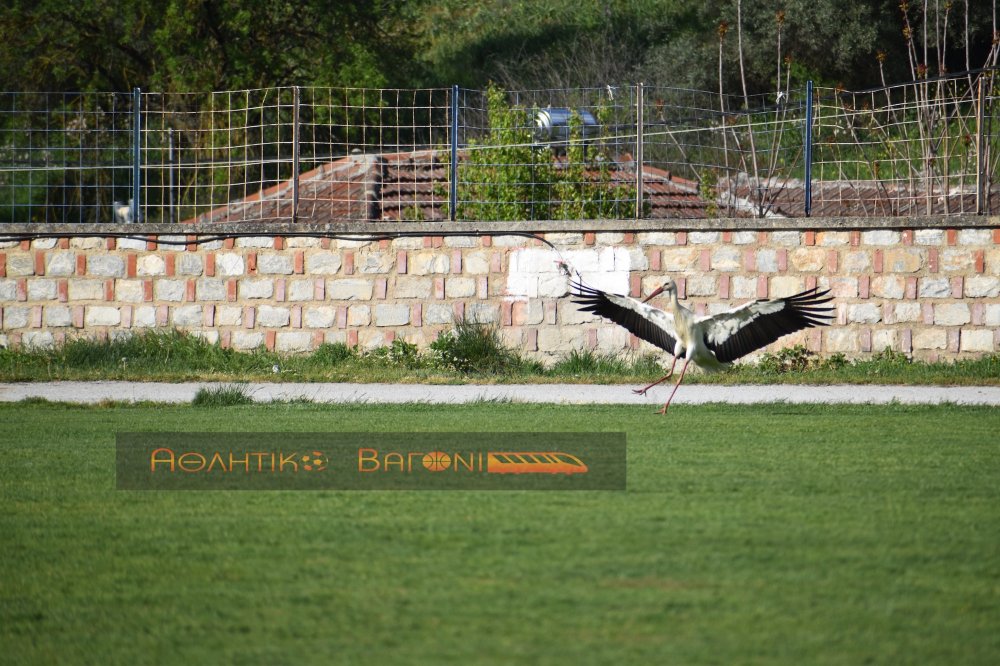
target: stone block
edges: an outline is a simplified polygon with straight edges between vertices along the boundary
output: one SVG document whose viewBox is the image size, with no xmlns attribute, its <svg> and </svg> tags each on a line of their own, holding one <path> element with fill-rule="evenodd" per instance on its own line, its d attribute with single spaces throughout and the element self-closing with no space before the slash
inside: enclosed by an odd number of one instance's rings
<svg viewBox="0 0 1000 666">
<path fill-rule="evenodd" d="M 276 334 L 275 351 L 286 353 L 300 353 L 310 351 L 312 347 L 312 333 L 301 331 L 281 331 Z"/>
<path fill-rule="evenodd" d="M 800 272 L 817 272 L 822 270 L 825 265 L 827 250 L 821 248 L 809 247 L 797 248 L 791 251 L 788 256 L 789 266 L 792 270 Z"/>
<path fill-rule="evenodd" d="M 668 272 L 675 272 L 694 271 L 698 269 L 700 259 L 701 249 L 684 246 L 663 249 L 661 265 L 663 271 Z"/>
<path fill-rule="evenodd" d="M 314 307 L 304 307 L 303 314 L 304 325 L 308 328 L 329 328 L 334 326 L 336 315 L 336 308 L 332 306 L 318 306 Z"/>
<path fill-rule="evenodd" d="M 875 297 L 889 299 L 902 299 L 905 295 L 905 278 L 897 275 L 879 275 L 872 278 L 870 285 L 871 287 L 871 294 Z"/>
<path fill-rule="evenodd" d="M 367 305 L 352 305 L 348 307 L 347 316 L 347 326 L 368 326 L 371 322 L 371 308 Z"/>
<path fill-rule="evenodd" d="M 893 321 L 888 321 L 885 323 L 908 322 L 919 322 L 922 318 L 922 311 L 921 304 L 917 302 L 901 302 L 893 305 Z"/>
<path fill-rule="evenodd" d="M 244 299 L 268 299 L 273 297 L 274 293 L 274 280 L 271 278 L 242 278 L 238 284 L 238 290 L 239 298 Z"/>
<path fill-rule="evenodd" d="M 965 229 L 959 229 L 957 235 L 957 242 L 959 245 L 972 246 L 985 246 L 992 245 L 992 229 L 968 228 Z"/>
<path fill-rule="evenodd" d="M 374 309 L 374 322 L 377 327 L 390 326 L 403 326 L 409 323 L 410 313 L 410 308 L 408 305 L 386 304 L 377 304 Z"/>
<path fill-rule="evenodd" d="M 693 231 L 688 234 L 687 240 L 689 244 L 715 244 L 720 242 L 721 238 L 721 232 L 715 231 Z"/>
<path fill-rule="evenodd" d="M 856 331 L 846 328 L 834 328 L 830 327 L 823 330 L 826 351 L 831 352 L 849 353 L 858 351 L 859 347 L 858 335 Z"/>
<path fill-rule="evenodd" d="M 225 301 L 227 297 L 226 285 L 224 280 L 216 278 L 199 278 L 196 283 L 196 296 L 199 301 Z"/>
<path fill-rule="evenodd" d="M 43 321 L 46 326 L 51 327 L 68 327 L 72 325 L 72 316 L 71 309 L 66 306 L 54 306 L 46 306 L 43 313 Z"/>
<path fill-rule="evenodd" d="M 242 325 L 243 307 L 238 305 L 221 305 L 216 307 L 215 318 L 215 324 L 218 326 L 238 326 Z"/>
<path fill-rule="evenodd" d="M 931 329 L 922 329 L 913 332 L 912 339 L 913 348 L 922 350 L 945 349 L 947 346 L 947 332 L 942 329 L 933 328 Z"/>
<path fill-rule="evenodd" d="M 971 272 L 975 263 L 974 250 L 963 248 L 948 248 L 940 251 L 939 269 L 944 272 Z"/>
<path fill-rule="evenodd" d="M 490 266 L 491 256 L 490 252 L 480 250 L 466 253 L 463 257 L 463 272 L 473 275 L 483 275 L 490 273 Z"/>
<path fill-rule="evenodd" d="M 75 252 L 54 252 L 48 255 L 46 262 L 45 272 L 47 276 L 58 277 L 72 276 L 75 272 L 76 256 Z"/>
<path fill-rule="evenodd" d="M 328 300 L 340 301 L 347 300 L 358 300 L 367 301 L 372 299 L 374 288 L 374 284 L 372 280 L 362 279 L 332 279 L 326 281 L 326 296 Z"/>
<path fill-rule="evenodd" d="M 547 298 L 561 298 L 569 293 L 569 280 L 565 275 L 554 273 L 540 275 L 538 279 L 538 297 Z M 593 281 L 587 280 L 588 284 Z"/>
<path fill-rule="evenodd" d="M 476 292 L 476 279 L 465 277 L 449 277 L 445 279 L 445 294 L 446 298 L 467 298 L 475 296 Z M 430 292 L 430 280 L 426 279 L 428 296 Z"/>
<path fill-rule="evenodd" d="M 994 351 L 994 331 L 987 329 L 962 329 L 960 333 L 960 351 L 965 352 L 985 352 L 989 353 Z"/>
<path fill-rule="evenodd" d="M 863 274 L 870 273 L 872 269 L 871 254 L 867 251 L 850 251 L 843 254 L 843 264 L 841 268 L 842 272 L 853 274 Z"/>
<path fill-rule="evenodd" d="M 725 245 L 712 251 L 712 270 L 727 272 L 738 271 L 743 269 L 743 256 L 739 249 L 728 245 Z"/>
<path fill-rule="evenodd" d="M 641 232 L 637 234 L 637 242 L 643 246 L 671 246 L 676 245 L 676 232 Z"/>
<path fill-rule="evenodd" d="M 291 275 L 293 272 L 293 257 L 291 253 L 275 254 L 268 253 L 259 255 L 257 259 L 257 267 L 258 273 L 268 275 Z"/>
<path fill-rule="evenodd" d="M 847 319 L 849 323 L 875 324 L 880 322 L 882 318 L 882 309 L 877 303 L 865 303 L 861 304 L 848 304 Z"/>
<path fill-rule="evenodd" d="M 265 337 L 264 332 L 258 331 L 250 331 L 236 330 L 232 332 L 230 343 L 233 349 L 244 351 L 256 349 L 262 347 L 265 341 Z"/>
<path fill-rule="evenodd" d="M 128 303 L 140 303 L 144 301 L 145 293 L 144 281 L 136 279 L 120 279 L 115 282 L 114 296 L 116 301 Z"/>
<path fill-rule="evenodd" d="M 975 275 L 977 276 L 967 277 L 964 282 L 964 291 L 966 297 L 975 298 L 995 298 L 1000 297 L 1000 278 L 988 276 Z"/>
<path fill-rule="evenodd" d="M 986 326 L 995 327 L 993 328 L 1000 327 L 1000 304 L 987 304 L 984 309 L 984 317 L 983 322 Z"/>
<path fill-rule="evenodd" d="M 260 305 L 257 310 L 257 322 L 259 326 L 267 328 L 277 328 L 289 326 L 290 321 L 290 309 L 287 307 L 280 306 Z"/>
<path fill-rule="evenodd" d="M 382 274 L 389 273 L 393 268 L 395 261 L 395 252 L 371 251 L 369 252 L 360 252 L 356 260 L 356 266 L 358 271 L 363 274 Z"/>
<path fill-rule="evenodd" d="M 67 295 L 69 301 L 86 300 L 104 300 L 104 284 L 103 280 L 93 279 L 76 279 L 68 281 Z"/>
<path fill-rule="evenodd" d="M 124 258 L 116 255 L 91 255 L 87 257 L 87 271 L 89 275 L 104 277 L 125 277 L 126 267 Z M 8 259 L 8 274 L 10 274 L 10 262 Z"/>
<path fill-rule="evenodd" d="M 245 259 L 242 255 L 234 253 L 218 253 L 216 256 L 216 274 L 221 277 L 227 277 L 240 276 L 244 274 L 246 269 Z"/>
<path fill-rule="evenodd" d="M 901 240 L 901 235 L 899 231 L 884 229 L 861 231 L 861 241 L 863 245 L 886 246 L 892 246 L 900 244 Z"/>
<path fill-rule="evenodd" d="M 249 236 L 236 238 L 235 246 L 242 248 L 274 248 L 274 237 L 260 236 L 255 237 Z"/>
<path fill-rule="evenodd" d="M 440 325 L 453 323 L 453 310 L 451 306 L 447 304 L 427 304 L 423 309 L 423 323 L 426 325 Z"/>
<path fill-rule="evenodd" d="M 204 262 L 203 257 L 197 254 L 187 253 L 181 253 L 177 255 L 176 264 L 176 271 L 177 275 L 196 276 L 201 275 L 204 270 Z"/>
<path fill-rule="evenodd" d="M 6 263 L 6 273 L 8 278 L 23 277 L 35 275 L 34 265 L 35 267 L 33 256 L 29 254 L 13 254 L 7 256 Z"/>
<path fill-rule="evenodd" d="M 342 266 L 342 258 L 340 253 L 336 252 L 322 251 L 324 252 L 312 253 L 305 257 L 305 271 L 307 274 L 320 275 L 332 275 L 338 273 Z"/>
<path fill-rule="evenodd" d="M 480 241 L 476 236 L 444 236 L 444 247 L 455 248 L 473 248 L 478 246 Z"/>
<path fill-rule="evenodd" d="M 470 322 L 477 323 L 492 323 L 498 321 L 498 306 L 488 303 L 470 303 L 465 310 L 465 319 Z"/>
<path fill-rule="evenodd" d="M 55 300 L 57 295 L 57 283 L 55 279 L 41 278 L 35 278 L 27 280 L 27 297 L 29 301 L 34 301 Z"/>
<path fill-rule="evenodd" d="M 20 306 L 8 306 L 3 309 L 2 325 L 4 329 L 8 330 L 28 327 L 30 320 L 31 308 Z"/>
<path fill-rule="evenodd" d="M 121 322 L 121 315 L 118 307 L 102 306 L 88 306 L 85 311 L 84 325 L 88 327 L 97 326 L 118 326 Z"/>
<path fill-rule="evenodd" d="M 714 276 L 708 275 L 697 275 L 686 278 L 686 293 L 688 297 L 699 296 L 703 297 L 716 295 L 717 291 L 717 280 Z"/>
<path fill-rule="evenodd" d="M 154 281 L 154 300 L 161 301 L 178 302 L 183 301 L 186 290 L 186 280 L 179 280 L 164 279 Z"/>
<path fill-rule="evenodd" d="M 396 278 L 394 290 L 393 288 L 392 295 L 398 299 L 429 299 L 432 293 L 433 283 L 432 278 L 426 277 L 420 277 L 400 276 Z M 468 278 L 464 278 L 473 284 L 473 293 L 474 291 L 474 280 Z M 449 281 L 457 278 L 448 278 Z"/>
<path fill-rule="evenodd" d="M 22 346 L 27 349 L 51 349 L 54 345 L 54 337 L 52 333 L 47 331 L 28 331 L 22 334 Z"/>
<path fill-rule="evenodd" d="M 172 322 L 174 326 L 191 327 L 197 327 L 202 325 L 203 321 L 203 310 L 201 305 L 197 304 L 188 304 L 173 308 L 172 317 Z"/>
<path fill-rule="evenodd" d="M 925 260 L 926 251 L 919 248 L 905 247 L 898 247 L 885 250 L 883 261 L 883 270 L 887 272 L 896 273 L 912 273 L 921 269 Z"/>
<path fill-rule="evenodd" d="M 914 233 L 914 243 L 917 245 L 936 246 L 944 244 L 945 235 L 943 229 L 917 229 Z"/>
<path fill-rule="evenodd" d="M 162 256 L 154 254 L 138 257 L 136 264 L 137 275 L 147 277 L 166 275 L 166 262 Z"/>
<path fill-rule="evenodd" d="M 778 271 L 778 258 L 777 251 L 771 248 L 760 248 L 756 254 L 756 267 L 759 272 L 772 273 Z"/>
<path fill-rule="evenodd" d="M 921 277 L 918 282 L 918 294 L 920 298 L 949 298 L 951 295 L 951 286 L 949 278 L 939 278 Z"/>
<path fill-rule="evenodd" d="M 290 280 L 287 284 L 287 300 L 292 302 L 305 301 L 313 300 L 315 293 L 315 285 L 313 279 L 299 279 L 297 280 Z"/>
<path fill-rule="evenodd" d="M 784 231 L 774 231 L 770 233 L 771 243 L 775 245 L 787 247 L 798 247 L 802 245 L 802 232 L 790 230 Z"/>
<path fill-rule="evenodd" d="M 133 312 L 132 323 L 132 328 L 152 328 L 156 327 L 156 306 L 147 305 L 136 307 Z"/>
<path fill-rule="evenodd" d="M 15 301 L 17 292 L 17 281 L 12 279 L 0 279 L 0 303 Z"/>
<path fill-rule="evenodd" d="M 934 324 L 940 326 L 958 326 L 968 324 L 971 320 L 971 314 L 969 306 L 965 303 L 946 303 L 934 305 Z"/>
<path fill-rule="evenodd" d="M 770 277 L 769 288 L 769 296 L 772 298 L 780 298 L 790 296 L 799 293 L 805 289 L 804 279 L 800 276 L 788 275 Z"/>
<path fill-rule="evenodd" d="M 448 273 L 450 269 L 450 256 L 446 253 L 427 251 L 422 252 L 415 252 L 411 254 L 408 260 L 408 273 L 415 275 L 444 274 Z"/>
</svg>

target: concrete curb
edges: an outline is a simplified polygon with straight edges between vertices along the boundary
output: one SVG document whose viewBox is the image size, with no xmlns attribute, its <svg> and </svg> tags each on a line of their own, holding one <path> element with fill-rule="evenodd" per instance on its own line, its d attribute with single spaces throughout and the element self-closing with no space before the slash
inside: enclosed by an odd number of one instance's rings
<svg viewBox="0 0 1000 666">
<path fill-rule="evenodd" d="M 570 404 L 622 404 L 660 406 L 669 394 L 667 389 L 654 389 L 646 396 L 634 395 L 628 385 L 579 385 L 573 384 L 523 385 L 447 385 L 312 383 L 248 383 L 247 390 L 257 402 L 304 399 L 320 403 L 412 403 L 453 404 L 483 401 Z M 710 403 L 753 404 L 778 402 L 828 404 L 930 404 L 947 403 L 1000 406 L 1000 387 L 882 386 L 835 385 L 827 386 L 773 385 L 733 386 L 691 385 L 679 389 L 674 404 L 699 404 Z M 0 384 L 0 402 L 14 402 L 29 398 L 42 398 L 53 401 L 92 404 L 106 400 L 189 403 L 200 388 L 226 385 L 222 383 L 202 382 L 169 383 L 113 381 L 13 383 Z"/>
</svg>

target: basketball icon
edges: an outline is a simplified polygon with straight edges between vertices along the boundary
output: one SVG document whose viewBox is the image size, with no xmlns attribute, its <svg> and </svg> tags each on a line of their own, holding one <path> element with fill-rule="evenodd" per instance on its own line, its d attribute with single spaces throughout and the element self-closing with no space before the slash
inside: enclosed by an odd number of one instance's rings
<svg viewBox="0 0 1000 666">
<path fill-rule="evenodd" d="M 437 472 L 442 471 L 450 467 L 451 463 L 451 457 L 446 453 L 438 451 L 434 451 L 424 455 L 422 461 L 425 468 L 432 472 Z"/>
</svg>

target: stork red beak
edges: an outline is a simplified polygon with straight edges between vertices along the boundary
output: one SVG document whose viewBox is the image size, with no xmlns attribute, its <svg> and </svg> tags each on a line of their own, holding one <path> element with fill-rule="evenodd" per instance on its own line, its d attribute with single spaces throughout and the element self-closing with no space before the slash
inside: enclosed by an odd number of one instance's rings
<svg viewBox="0 0 1000 666">
<path fill-rule="evenodd" d="M 664 291 L 664 287 L 662 286 L 655 290 L 641 302 L 646 303 L 648 301 L 662 293 Z"/>
</svg>

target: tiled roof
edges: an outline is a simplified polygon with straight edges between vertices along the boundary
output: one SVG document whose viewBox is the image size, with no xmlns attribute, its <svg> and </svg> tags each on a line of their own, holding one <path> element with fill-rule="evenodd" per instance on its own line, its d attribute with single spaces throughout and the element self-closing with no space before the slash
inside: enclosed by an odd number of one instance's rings
<svg viewBox="0 0 1000 666">
<path fill-rule="evenodd" d="M 325 222 L 348 221 L 440 221 L 448 219 L 449 152 L 425 150 L 390 154 L 352 155 L 322 165 L 300 175 L 298 221 Z M 697 182 L 678 177 L 667 170 L 647 165 L 643 167 L 644 219 L 701 219 L 711 217 L 751 217 L 758 212 L 753 202 L 764 196 L 766 217 L 805 217 L 805 191 L 801 181 L 769 181 L 762 190 L 751 185 L 745 174 L 717 184 L 718 198 L 712 203 L 700 195 Z M 816 217 L 855 217 L 939 215 L 976 212 L 975 193 L 964 191 L 930 196 L 921 188 L 874 181 L 830 181 L 813 183 L 811 216 Z M 286 181 L 187 221 L 192 222 L 247 222 L 292 218 L 292 182 Z M 628 154 L 610 168 L 610 182 L 628 192 L 635 186 L 635 163 Z M 1000 191 L 994 190 L 990 198 L 990 210 L 1000 209 Z M 587 174 L 596 179 L 595 170 Z"/>
<path fill-rule="evenodd" d="M 301 174 L 299 181 L 299 203 L 297 220 L 302 221 L 328 222 L 341 220 L 394 221 L 439 221 L 447 219 L 449 160 L 448 152 L 428 150 L 402 153 L 375 155 L 352 155 Z M 687 218 L 707 218 L 712 206 L 698 195 L 697 183 L 676 176 L 664 170 L 646 165 L 643 169 L 644 196 L 648 204 L 646 219 Z M 286 181 L 202 215 L 189 222 L 234 222 L 292 218 L 292 182 Z M 624 189 L 635 185 L 634 161 L 615 165 L 611 168 L 611 181 Z"/>
<path fill-rule="evenodd" d="M 976 194 L 970 191 L 952 191 L 948 193 L 932 193 L 929 197 L 927 190 L 921 187 L 875 181 L 815 181 L 812 186 L 811 217 L 871 217 L 875 216 L 898 217 L 932 215 L 946 215 L 959 213 L 976 214 Z M 790 181 L 785 183 L 772 183 L 763 195 L 763 199 L 770 204 L 769 211 L 771 215 L 781 217 L 805 217 L 805 189 L 801 181 Z M 724 188 L 719 198 L 723 207 L 729 198 L 741 201 L 743 206 L 756 199 L 756 188 L 751 188 L 743 177 L 735 188 Z M 990 209 L 995 210 L 1000 203 L 1000 192 L 992 191 L 990 197 Z"/>
</svg>

